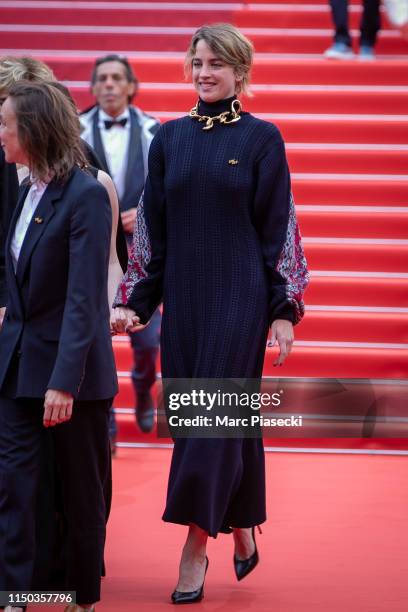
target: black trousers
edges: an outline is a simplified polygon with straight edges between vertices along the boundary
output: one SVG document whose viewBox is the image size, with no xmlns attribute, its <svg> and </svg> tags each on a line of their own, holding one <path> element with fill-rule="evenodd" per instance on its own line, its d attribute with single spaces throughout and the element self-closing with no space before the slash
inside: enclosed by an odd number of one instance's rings
<svg viewBox="0 0 408 612">
<path fill-rule="evenodd" d="M 0 590 L 30 590 L 34 585 L 36 589 L 47 588 L 38 575 L 34 577 L 34 568 L 39 559 L 53 559 L 45 550 L 53 544 L 45 528 L 38 530 L 38 519 L 49 520 L 48 512 L 56 508 L 50 489 L 50 478 L 44 479 L 44 462 L 53 458 L 61 495 L 60 503 L 64 519 L 65 569 L 64 582 L 58 585 L 59 589 L 76 591 L 77 601 L 84 604 L 96 602 L 100 599 L 100 581 L 106 530 L 106 513 L 104 492 L 110 475 L 110 457 L 108 435 L 108 416 L 111 400 L 74 402 L 73 415 L 70 421 L 49 429 L 42 427 L 43 399 L 11 399 L 0 396 Z M 44 568 L 42 580 L 46 580 L 47 572 Z M 45 539 L 38 542 L 38 533 Z M 35 515 L 44 511 L 45 517 Z"/>
<path fill-rule="evenodd" d="M 149 324 L 145 329 L 139 332 L 129 333 L 133 354 L 133 366 L 131 374 L 132 381 L 135 394 L 135 409 L 142 404 L 143 405 L 146 397 L 150 392 L 156 380 L 156 364 L 160 341 L 161 312 L 158 308 L 153 315 Z M 114 411 L 112 407 L 111 412 L 109 426 L 109 433 L 111 438 L 115 438 L 117 434 L 117 425 Z"/>
<path fill-rule="evenodd" d="M 376 42 L 378 32 L 381 26 L 379 9 L 380 5 L 380 0 L 363 0 L 363 12 L 360 27 L 360 45 L 374 46 Z M 348 26 L 348 0 L 330 0 L 332 15 L 335 27 L 335 42 L 343 42 L 351 47 L 351 38 Z"/>
<path fill-rule="evenodd" d="M 129 334 L 134 356 L 134 365 L 132 371 L 132 380 L 135 392 L 136 398 L 142 397 L 148 394 L 156 380 L 156 363 L 160 340 L 161 313 L 158 308 L 153 315 L 148 326 L 142 331 Z"/>
</svg>

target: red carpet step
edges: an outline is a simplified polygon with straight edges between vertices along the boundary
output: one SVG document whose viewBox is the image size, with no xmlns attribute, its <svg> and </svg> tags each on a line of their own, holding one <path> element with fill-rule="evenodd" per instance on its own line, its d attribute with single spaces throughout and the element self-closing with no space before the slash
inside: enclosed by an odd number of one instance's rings
<svg viewBox="0 0 408 612">
<path fill-rule="evenodd" d="M 393 116 L 389 115 L 354 115 L 340 114 L 262 113 L 256 113 L 259 117 L 273 122 L 279 127 L 286 142 L 301 142 L 344 143 L 348 144 L 352 142 L 371 144 L 400 144 L 406 146 L 408 139 L 408 115 Z M 163 122 L 187 114 L 189 107 L 180 113 L 145 110 L 150 114 L 155 116 Z M 79 108 L 85 108 L 75 98 Z"/>
<path fill-rule="evenodd" d="M 0 40 L 3 48 L 14 48 L 17 36 L 24 40 L 24 48 L 41 49 L 89 50 L 108 51 L 114 49 L 121 52 L 132 51 L 186 51 L 194 28 L 168 28 L 131 26 L 127 27 L 117 26 L 46 25 L 0 24 Z M 242 31 L 250 36 L 257 52 L 280 53 L 322 53 L 332 42 L 332 29 L 317 29 L 313 31 L 302 29 L 277 29 L 246 28 Z M 407 53 L 408 44 L 397 31 L 391 30 L 381 32 L 377 50 L 379 54 L 398 55 Z"/>
<path fill-rule="evenodd" d="M 368 342 L 375 343 L 406 343 L 408 349 L 408 307 L 405 313 L 359 312 L 326 311 L 322 310 L 316 311 L 307 311 L 307 316 L 296 328 L 296 340 L 317 341 Z"/>
<path fill-rule="evenodd" d="M 330 305 L 358 306 L 365 307 L 369 306 L 380 308 L 407 307 L 407 289 L 408 275 L 403 278 L 386 278 L 353 276 L 348 276 L 346 271 L 340 276 L 331 276 L 327 275 L 313 276 L 307 291 L 307 303 L 311 305 L 319 305 L 323 304 Z"/>
<path fill-rule="evenodd" d="M 333 113 L 384 114 L 405 115 L 408 108 L 408 86 L 388 87 L 360 86 L 334 86 L 330 89 L 326 86 L 314 85 L 304 86 L 288 85 L 262 85 L 254 87 L 254 97 L 244 101 L 246 110 L 255 113 L 323 113 L 329 111 Z M 161 111 L 176 112 L 187 112 L 196 102 L 194 93 L 189 84 L 164 84 L 160 83 L 150 84 L 146 83 L 141 85 L 138 97 L 138 103 L 141 107 L 155 113 Z M 88 82 L 84 82 L 79 85 L 71 84 L 70 88 L 79 107 L 84 108 L 91 105 L 93 101 Z"/>
<path fill-rule="evenodd" d="M 317 341 L 315 346 L 296 344 L 290 357 L 285 365 L 278 370 L 272 365 L 277 356 L 277 348 L 267 349 L 263 376 L 297 376 L 322 378 L 326 377 L 351 378 L 391 378 L 404 379 L 408 374 L 407 346 L 396 344 L 397 348 L 388 348 L 376 343 L 366 346 L 361 342 L 359 347 L 354 344 L 342 346 L 343 342 L 327 344 Z M 114 341 L 115 356 L 117 367 L 120 372 L 130 372 L 132 365 L 132 355 L 131 350 L 127 343 Z M 115 401 L 115 406 L 128 407 L 133 406 L 131 382 L 130 378 L 120 378 L 120 392 Z"/>
<path fill-rule="evenodd" d="M 407 273 L 408 257 L 408 241 L 404 241 L 404 244 L 382 244 L 380 241 L 371 248 L 366 244 L 355 244 L 346 239 L 342 242 L 338 243 L 320 243 L 311 238 L 309 243 L 309 239 L 305 240 L 305 253 L 310 269 L 343 270 L 358 270 L 392 272 L 400 272 Z M 327 238 L 328 242 L 332 239 Z"/>
<path fill-rule="evenodd" d="M 347 342 L 396 343 L 406 343 L 408 349 L 408 306 L 404 312 L 358 311 L 344 311 L 340 309 L 326 310 L 324 306 L 319 305 L 319 310 L 307 310 L 307 315 L 304 319 L 296 328 L 295 336 L 297 341 Z M 308 294 L 305 299 L 308 301 Z"/>
<path fill-rule="evenodd" d="M 339 206 L 333 211 L 335 207 L 303 206 L 299 205 L 297 213 L 302 234 L 306 236 L 324 237 L 330 235 L 334 237 L 350 237 L 359 238 L 363 235 L 367 238 L 381 238 L 388 239 L 390 235 L 395 239 L 406 239 L 408 235 L 408 208 L 400 207 L 397 212 L 376 212 L 376 207 L 353 207 Z M 291 157 L 289 153 L 289 163 L 293 169 Z M 360 213 L 357 208 L 362 208 Z M 389 206 L 390 211 L 394 210 Z"/>
<path fill-rule="evenodd" d="M 347 438 L 343 437 L 335 438 L 285 438 L 281 437 L 277 438 L 264 437 L 263 442 L 266 449 L 270 448 L 274 449 L 281 448 L 316 448 L 323 449 L 327 448 L 350 449 L 376 449 L 401 450 L 408 449 L 408 438 L 363 438 L 353 437 Z M 171 438 L 159 437 L 155 426 L 152 432 L 146 433 L 140 431 L 136 423 L 136 420 L 132 409 L 128 409 L 125 414 L 121 409 L 116 409 L 116 420 L 118 428 L 118 437 L 121 445 L 132 444 L 140 445 L 169 446 L 174 442 Z M 122 456 L 122 452 L 119 448 L 118 455 Z"/>
<path fill-rule="evenodd" d="M 406 173 L 408 166 L 408 146 L 402 150 L 392 150 L 391 146 L 387 151 L 379 147 L 375 150 L 365 150 L 361 147 L 351 145 L 344 149 L 334 146 L 330 148 L 311 148 L 311 145 L 305 147 L 291 145 L 287 151 L 288 160 L 291 172 L 331 173 L 396 174 L 402 175 Z"/>
<path fill-rule="evenodd" d="M 405 206 L 408 202 L 408 180 L 394 180 L 393 175 L 384 176 L 378 175 L 354 175 L 350 174 L 336 175 L 323 174 L 317 175 L 295 175 L 292 182 L 293 189 L 297 203 L 302 204 L 325 204 L 340 205 L 344 204 L 355 205 Z M 357 267 L 359 262 L 354 262 Z M 361 261 L 361 266 L 365 269 Z M 352 269 L 357 269 L 354 265 Z"/>
<path fill-rule="evenodd" d="M 382 59 L 375 62 L 362 62 L 355 60 L 336 62 L 329 61 L 323 58 L 319 59 L 312 58 L 306 59 L 301 57 L 288 59 L 269 58 L 257 53 L 251 79 L 257 84 L 281 84 L 360 85 L 385 85 L 389 86 L 408 85 L 408 60 L 390 60 Z M 173 83 L 184 82 L 183 69 L 184 53 L 146 56 L 140 55 L 136 57 L 132 52 L 129 56 L 132 65 L 141 83 L 154 82 Z M 33 54 L 50 65 L 60 80 L 75 81 L 89 81 L 93 65 L 97 55 L 69 55 L 63 54 L 59 56 L 51 55 L 45 55 L 37 52 Z"/>
<path fill-rule="evenodd" d="M 371 144 L 399 144 L 405 146 L 408 141 L 408 115 L 395 116 L 389 115 L 378 115 L 374 116 L 364 115 L 319 114 L 281 113 L 256 113 L 259 117 L 273 122 L 279 127 L 286 142 L 302 142 L 343 143 L 348 144 L 352 142 Z M 149 114 L 153 115 L 163 122 L 187 114 L 188 108 L 179 113 L 147 110 Z M 83 109 L 85 105 L 81 105 L 73 90 L 74 96 L 79 107 Z"/>
<path fill-rule="evenodd" d="M 231 4 L 230 10 L 227 4 L 217 5 L 206 8 L 205 3 L 201 5 L 200 10 L 188 3 L 164 4 L 156 3 L 155 10 L 145 4 L 128 3 L 116 6 L 112 3 L 103 2 L 94 7 L 90 3 L 78 2 L 74 12 L 71 2 L 62 0 L 47 7 L 40 1 L 14 1 L 12 6 L 3 0 L 0 3 L 3 24 L 44 24 L 46 10 L 46 24 L 53 25 L 65 24 L 84 25 L 129 26 L 186 27 L 197 28 L 204 23 L 221 22 L 233 23 L 241 28 L 330 28 L 332 24 L 330 6 L 320 5 L 303 6 L 271 4 L 266 8 L 248 5 L 243 10 L 234 8 L 238 5 Z M 358 30 L 362 12 L 361 8 L 350 13 L 350 27 Z M 389 24 L 384 20 L 384 29 L 390 29 Z"/>
</svg>

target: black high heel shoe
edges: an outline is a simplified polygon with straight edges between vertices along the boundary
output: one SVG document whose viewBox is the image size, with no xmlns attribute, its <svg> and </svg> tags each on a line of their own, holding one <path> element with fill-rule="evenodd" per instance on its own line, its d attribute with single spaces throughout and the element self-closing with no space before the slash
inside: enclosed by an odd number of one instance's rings
<svg viewBox="0 0 408 612">
<path fill-rule="evenodd" d="M 256 528 L 252 527 L 252 536 L 254 543 L 255 547 L 255 551 L 249 558 L 242 560 L 237 559 L 234 554 L 234 560 L 233 558 L 235 573 L 238 581 L 239 581 L 246 577 L 249 573 L 253 571 L 257 565 L 259 561 L 259 557 L 256 544 L 255 535 L 255 529 Z M 257 526 L 259 533 L 262 533 L 261 527 Z"/>
<path fill-rule="evenodd" d="M 188 592 L 183 592 L 175 590 L 171 595 L 171 599 L 173 604 L 185 604 L 194 603 L 198 602 L 202 600 L 204 596 L 204 588 L 205 576 L 208 568 L 209 562 L 207 555 L 206 558 L 206 565 L 205 569 L 204 580 L 202 584 L 199 588 L 194 591 Z"/>
</svg>

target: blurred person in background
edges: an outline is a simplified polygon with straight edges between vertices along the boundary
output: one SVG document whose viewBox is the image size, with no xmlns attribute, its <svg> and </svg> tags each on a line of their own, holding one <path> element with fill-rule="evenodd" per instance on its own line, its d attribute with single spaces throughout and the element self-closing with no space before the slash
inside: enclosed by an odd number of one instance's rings
<svg viewBox="0 0 408 612">
<path fill-rule="evenodd" d="M 129 246 L 130 247 L 134 230 L 138 203 L 143 190 L 147 171 L 147 161 L 150 144 L 159 127 L 159 122 L 131 103 L 138 91 L 138 82 L 128 60 L 122 55 L 110 54 L 96 60 L 91 79 L 91 88 L 96 104 L 81 114 L 82 138 L 92 146 L 101 160 L 103 169 L 112 177 L 118 194 L 121 218 Z M 154 422 L 154 404 L 151 391 L 156 379 L 156 363 L 159 347 L 161 316 L 157 309 L 148 327 L 138 334 L 129 333 L 134 359 L 132 378 L 136 401 L 135 410 L 138 425 L 142 432 L 151 432 Z M 116 425 L 113 411 L 111 417 L 111 439 L 113 449 L 116 435 Z"/>
<path fill-rule="evenodd" d="M 330 0 L 331 11 L 335 29 L 334 41 L 331 47 L 326 50 L 324 54 L 327 59 L 350 59 L 354 57 L 354 53 L 352 47 L 352 42 L 349 30 L 348 19 L 348 0 Z M 380 0 L 363 0 L 363 10 L 360 25 L 359 58 L 363 60 L 375 60 L 375 55 L 374 50 L 378 33 L 381 27 L 380 14 Z"/>
<path fill-rule="evenodd" d="M 113 213 L 113 224 L 108 286 L 109 302 L 112 306 L 112 301 L 123 272 L 126 270 L 128 261 L 126 241 L 121 219 L 118 213 L 118 200 L 114 185 L 110 177 L 102 168 L 102 163 L 94 150 L 83 138 L 81 141 L 90 170 L 108 191 Z M 7 291 L 6 286 L 3 250 L 9 222 L 17 199 L 18 185 L 29 173 L 28 168 L 20 164 L 12 164 L 5 161 L 2 150 L 0 156 L 0 178 L 1 212 L 0 223 L 0 325 L 4 316 Z M 31 57 L 23 57 L 6 56 L 0 59 L 0 102 L 5 99 L 11 86 L 21 80 L 37 82 L 45 81 L 58 83 L 52 69 L 42 61 Z M 67 88 L 61 85 L 64 94 L 68 96 L 71 102 L 75 106 Z M 112 444 L 112 452 L 114 455 L 116 449 L 113 437 Z"/>
</svg>

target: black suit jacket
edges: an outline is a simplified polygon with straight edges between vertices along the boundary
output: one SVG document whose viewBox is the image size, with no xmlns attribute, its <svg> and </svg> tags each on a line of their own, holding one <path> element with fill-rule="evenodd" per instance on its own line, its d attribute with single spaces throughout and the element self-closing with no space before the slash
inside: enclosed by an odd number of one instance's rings
<svg viewBox="0 0 408 612">
<path fill-rule="evenodd" d="M 7 296 L 6 276 L 5 263 L 5 245 L 11 218 L 17 203 L 19 188 L 18 176 L 15 164 L 6 163 L 3 150 L 0 146 L 0 308 L 6 306 Z M 116 243 L 117 252 L 120 264 L 124 273 L 126 271 L 128 263 L 128 254 L 125 236 L 120 216 L 119 215 Z M 95 152 L 89 144 L 82 140 L 84 148 L 84 152 L 90 164 L 96 168 L 104 170 L 102 164 Z"/>
<path fill-rule="evenodd" d="M 91 400 L 112 398 L 117 392 L 117 381 L 109 325 L 109 312 L 107 296 L 107 277 L 111 228 L 111 209 L 106 189 L 91 176 L 76 168 L 64 186 L 53 180 L 48 186 L 34 214 L 23 243 L 15 274 L 10 251 L 11 239 L 29 187 L 22 187 L 18 204 L 12 219 L 6 245 L 6 267 L 8 294 L 7 313 L 0 334 L 0 393 L 10 366 L 18 371 L 17 397 L 43 397 L 48 388 L 70 392 L 76 399 Z"/>
<path fill-rule="evenodd" d="M 9 224 L 17 202 L 19 185 L 16 168 L 15 164 L 6 163 L 3 150 L 0 146 L 0 307 L 5 306 L 7 294 L 5 275 L 5 245 Z"/>
</svg>

